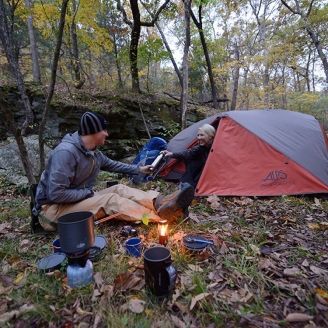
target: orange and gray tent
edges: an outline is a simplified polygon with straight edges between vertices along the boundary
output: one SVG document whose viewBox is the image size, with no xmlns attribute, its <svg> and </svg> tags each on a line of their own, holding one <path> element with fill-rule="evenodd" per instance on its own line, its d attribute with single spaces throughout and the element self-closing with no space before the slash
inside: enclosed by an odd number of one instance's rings
<svg viewBox="0 0 328 328">
<path fill-rule="evenodd" d="M 210 195 L 259 196 L 328 193 L 328 149 L 327 139 L 318 121 L 312 116 L 306 114 L 284 110 L 250 110 L 246 111 L 235 111 L 220 113 L 193 124 L 176 135 L 168 144 L 167 149 L 172 152 L 178 152 L 191 147 L 196 143 L 197 129 L 206 123 L 213 125 L 217 130 L 209 155 L 196 188 L 196 195 L 201 196 Z M 161 176 L 170 180 L 178 179 L 183 173 L 185 168 L 184 164 L 172 159 L 161 172 Z"/>
</svg>

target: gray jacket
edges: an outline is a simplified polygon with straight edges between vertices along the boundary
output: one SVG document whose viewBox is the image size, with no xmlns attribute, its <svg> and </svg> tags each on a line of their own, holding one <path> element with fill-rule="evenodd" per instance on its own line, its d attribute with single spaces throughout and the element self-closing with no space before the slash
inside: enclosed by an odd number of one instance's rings
<svg viewBox="0 0 328 328">
<path fill-rule="evenodd" d="M 67 134 L 62 141 L 51 153 L 45 170 L 42 174 L 37 188 L 36 197 L 37 208 L 44 204 L 61 203 L 68 203 L 77 202 L 92 196 L 93 194 L 92 187 L 94 186 L 96 178 L 100 170 L 122 173 L 133 174 L 138 174 L 140 169 L 135 165 L 131 165 L 112 160 L 107 157 L 99 150 L 93 151 L 88 151 L 84 146 L 77 131 L 73 134 Z"/>
</svg>

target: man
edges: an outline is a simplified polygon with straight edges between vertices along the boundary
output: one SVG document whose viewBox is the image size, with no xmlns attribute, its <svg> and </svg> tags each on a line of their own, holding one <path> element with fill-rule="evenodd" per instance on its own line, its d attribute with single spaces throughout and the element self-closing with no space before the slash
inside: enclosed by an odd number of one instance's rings
<svg viewBox="0 0 328 328">
<path fill-rule="evenodd" d="M 78 132 L 66 135 L 58 146 L 52 151 L 45 170 L 42 174 L 36 193 L 36 205 L 33 213 L 38 212 L 41 226 L 46 230 L 54 232 L 58 218 L 65 214 L 80 211 L 90 211 L 99 218 L 113 214 L 118 214 L 119 219 L 131 221 L 139 221 L 145 217 L 155 222 L 162 218 L 161 213 L 162 209 L 166 219 L 173 220 L 180 216 L 192 201 L 193 190 L 187 188 L 169 198 L 161 197 L 161 201 L 157 201 L 155 206 L 155 200 L 158 195 L 156 191 L 143 191 L 120 184 L 97 192 L 92 191 L 96 178 L 100 170 L 129 174 L 150 173 L 150 166 L 141 166 L 131 165 L 111 160 L 96 148 L 103 145 L 108 134 L 106 120 L 98 113 L 87 112 L 82 115 Z"/>
</svg>

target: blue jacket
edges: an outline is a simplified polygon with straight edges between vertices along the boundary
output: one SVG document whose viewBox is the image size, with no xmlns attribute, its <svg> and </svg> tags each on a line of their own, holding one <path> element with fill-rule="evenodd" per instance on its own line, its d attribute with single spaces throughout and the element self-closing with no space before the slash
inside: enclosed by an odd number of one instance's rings
<svg viewBox="0 0 328 328">
<path fill-rule="evenodd" d="M 77 202 L 92 196 L 93 192 L 92 189 L 95 183 L 98 174 L 100 170 L 122 173 L 133 174 L 138 174 L 140 169 L 135 165 L 131 165 L 109 159 L 100 150 L 90 151 L 85 148 L 77 131 L 73 134 L 67 134 L 62 141 L 51 153 L 45 170 L 42 174 L 37 188 L 36 197 L 37 208 L 44 204 L 61 203 L 68 203 Z"/>
</svg>

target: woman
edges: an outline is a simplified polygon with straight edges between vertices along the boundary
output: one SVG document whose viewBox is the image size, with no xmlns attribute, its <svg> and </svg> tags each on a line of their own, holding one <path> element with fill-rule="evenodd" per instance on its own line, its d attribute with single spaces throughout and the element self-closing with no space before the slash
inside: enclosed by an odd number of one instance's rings
<svg viewBox="0 0 328 328">
<path fill-rule="evenodd" d="M 216 131 L 212 125 L 208 124 L 205 124 L 198 129 L 197 138 L 198 144 L 190 149 L 185 150 L 181 152 L 174 153 L 167 151 L 168 150 L 163 151 L 165 157 L 169 157 L 184 161 L 186 166 L 186 171 L 182 176 L 180 180 L 181 182 L 181 186 L 188 184 L 195 188 L 201 175 L 202 171 L 207 159 Z"/>
</svg>

